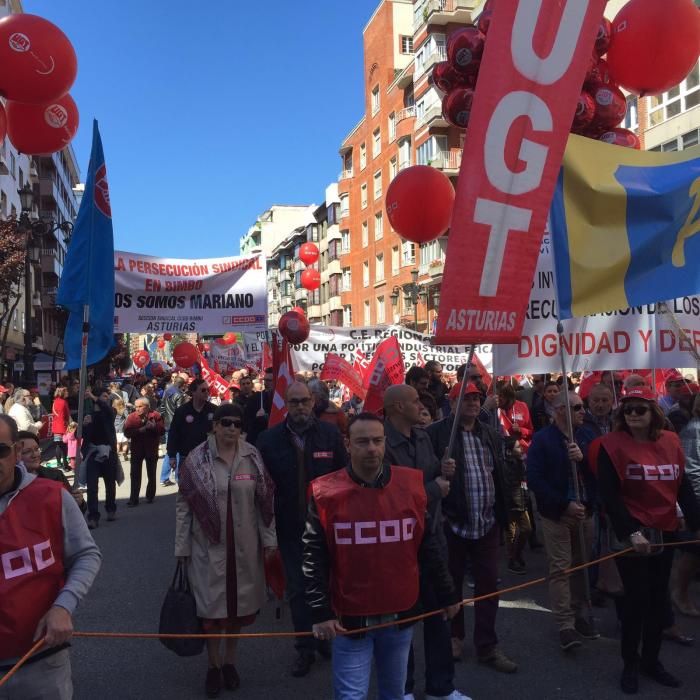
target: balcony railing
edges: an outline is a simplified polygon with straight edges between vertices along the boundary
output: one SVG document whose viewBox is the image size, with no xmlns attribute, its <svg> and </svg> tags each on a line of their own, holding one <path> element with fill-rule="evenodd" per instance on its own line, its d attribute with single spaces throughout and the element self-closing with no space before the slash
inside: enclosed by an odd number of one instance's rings
<svg viewBox="0 0 700 700">
<path fill-rule="evenodd" d="M 454 149 L 456 150 L 444 151 L 439 151 L 429 162 L 429 164 L 434 167 L 445 170 L 457 170 L 461 167 L 462 155 L 462 149 Z"/>
<path fill-rule="evenodd" d="M 415 106 L 409 106 L 397 112 L 396 117 L 396 122 L 397 124 L 403 120 L 406 119 L 415 117 Z"/>
<path fill-rule="evenodd" d="M 339 175 L 338 180 L 340 181 L 346 179 L 352 178 L 353 176 L 353 169 L 343 169 Z"/>
<path fill-rule="evenodd" d="M 425 106 L 423 113 L 417 120 L 416 126 L 427 124 L 434 120 L 438 120 L 447 124 L 442 114 L 442 107 L 440 102 L 436 102 Z"/>
<path fill-rule="evenodd" d="M 429 0 L 425 4 L 414 13 L 414 30 L 418 30 L 422 24 L 429 21 L 440 24 L 455 23 L 466 23 L 473 20 L 472 13 L 475 7 L 479 4 L 479 0 Z"/>
<path fill-rule="evenodd" d="M 447 60 L 446 46 L 441 44 L 434 47 L 433 51 L 429 55 L 423 56 L 420 66 L 416 61 L 415 77 L 418 77 L 430 70 L 435 63 Z"/>
</svg>

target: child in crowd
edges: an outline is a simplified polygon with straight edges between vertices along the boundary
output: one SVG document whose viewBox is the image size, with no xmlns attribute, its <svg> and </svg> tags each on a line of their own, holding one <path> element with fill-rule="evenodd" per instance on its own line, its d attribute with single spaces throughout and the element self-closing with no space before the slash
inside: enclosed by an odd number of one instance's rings
<svg viewBox="0 0 700 700">
<path fill-rule="evenodd" d="M 67 446 L 67 455 L 71 469 L 74 469 L 76 456 L 78 447 L 78 440 L 76 435 L 77 423 L 71 420 L 67 427 L 67 431 L 63 436 L 63 441 Z"/>
</svg>

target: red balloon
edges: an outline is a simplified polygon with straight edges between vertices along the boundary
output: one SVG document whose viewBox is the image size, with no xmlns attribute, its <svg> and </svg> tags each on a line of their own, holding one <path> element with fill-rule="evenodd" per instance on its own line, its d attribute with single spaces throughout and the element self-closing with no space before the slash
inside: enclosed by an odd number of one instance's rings
<svg viewBox="0 0 700 700">
<path fill-rule="evenodd" d="M 584 90 L 579 97 L 576 111 L 572 125 L 572 132 L 577 133 L 582 132 L 590 125 L 594 118 L 596 107 L 595 101 L 591 94 Z"/>
<path fill-rule="evenodd" d="M 164 374 L 164 370 L 163 366 L 159 363 L 154 363 L 152 366 L 151 371 L 152 375 L 158 377 L 163 375 Z"/>
<path fill-rule="evenodd" d="M 307 265 L 312 265 L 319 259 L 319 249 L 313 242 L 305 242 L 300 246 L 298 258 Z"/>
<path fill-rule="evenodd" d="M 134 354 L 133 359 L 133 364 L 137 367 L 142 369 L 148 365 L 150 361 L 150 354 L 145 350 L 139 350 Z"/>
<path fill-rule="evenodd" d="M 470 88 L 456 88 L 443 97 L 442 106 L 442 113 L 445 119 L 454 126 L 460 128 L 466 128 L 468 124 L 472 107 L 474 95 L 474 90 Z"/>
<path fill-rule="evenodd" d="M 615 127 L 623 120 L 626 114 L 627 108 L 626 98 L 620 89 L 612 84 L 597 84 L 591 87 L 590 92 L 595 102 L 595 111 L 594 122 L 597 126 L 604 127 Z"/>
<path fill-rule="evenodd" d="M 237 334 L 234 332 L 227 332 L 227 333 L 223 335 L 223 340 L 225 345 L 229 345 L 234 344 L 237 342 L 238 338 Z"/>
<path fill-rule="evenodd" d="M 22 153 L 34 155 L 47 155 L 62 150 L 70 143 L 78 129 L 79 117 L 77 106 L 71 96 L 67 94 L 54 102 L 41 105 L 7 101 L 6 106 L 8 126 L 8 135 L 15 148 Z"/>
<path fill-rule="evenodd" d="M 625 147 L 641 150 L 641 144 L 639 139 L 635 133 L 627 129 L 621 128 L 614 128 L 604 132 L 597 137 L 599 140 L 609 144 Z"/>
<path fill-rule="evenodd" d="M 0 93 L 10 100 L 38 104 L 53 102 L 69 92 L 77 73 L 77 60 L 75 52 L 68 38 L 58 27 L 42 17 L 30 14 L 12 14 L 0 19 L 0 64 L 2 68 L 0 75 Z"/>
<path fill-rule="evenodd" d="M 486 4 L 482 12 L 479 16 L 477 23 L 478 29 L 485 35 L 487 34 L 489 29 L 493 13 L 493 3 L 490 1 L 486 3 Z"/>
<path fill-rule="evenodd" d="M 0 144 L 4 141 L 7 131 L 7 119 L 5 110 L 3 105 L 0 102 Z"/>
<path fill-rule="evenodd" d="M 598 83 L 607 84 L 613 83 L 610 77 L 608 64 L 606 60 L 601 58 L 602 59 L 596 59 L 587 73 L 585 80 L 585 85 L 593 85 Z"/>
<path fill-rule="evenodd" d="M 159 349 L 163 349 L 165 346 L 165 340 L 159 339 L 157 342 L 157 346 Z"/>
<path fill-rule="evenodd" d="M 594 46 L 595 53 L 599 56 L 603 56 L 607 51 L 611 42 L 611 22 L 607 18 L 603 17 L 599 25 Z"/>
<path fill-rule="evenodd" d="M 391 182 L 386 192 L 386 211 L 392 228 L 403 238 L 414 243 L 425 243 L 435 239 L 444 234 L 450 224 L 455 195 L 451 180 L 442 172 L 429 166 L 417 165 L 402 170 Z"/>
<path fill-rule="evenodd" d="M 163 339 L 167 341 L 171 341 L 173 337 L 173 334 L 171 333 L 164 333 L 163 335 Z"/>
<path fill-rule="evenodd" d="M 466 76 L 457 72 L 448 61 L 442 61 L 434 65 L 430 76 L 430 80 L 435 87 L 442 92 L 447 93 L 456 88 L 465 84 L 465 81 L 473 83 L 474 81 L 473 76 Z"/>
<path fill-rule="evenodd" d="M 177 365 L 183 368 L 188 368 L 193 366 L 199 359 L 199 354 L 197 348 L 192 344 L 188 342 L 182 342 L 175 346 L 173 353 L 173 358 Z"/>
<path fill-rule="evenodd" d="M 486 36 L 474 26 L 467 26 L 452 33 L 449 37 L 447 43 L 447 53 L 448 61 L 457 72 L 465 74 L 472 74 L 477 73 L 484 48 Z"/>
<path fill-rule="evenodd" d="M 312 291 L 318 289 L 321 283 L 321 278 L 320 273 L 318 270 L 311 268 L 306 268 L 301 274 L 301 285 L 306 289 Z"/>
<path fill-rule="evenodd" d="M 700 50 L 700 12 L 692 0 L 630 0 L 618 13 L 612 23 L 612 40 L 607 53 L 607 58 L 612 78 L 615 82 L 630 92 L 644 96 L 659 94 L 679 84 L 689 73 L 697 61 Z"/>
<path fill-rule="evenodd" d="M 282 316 L 279 321 L 278 326 L 281 335 L 291 344 L 297 344 L 303 342 L 308 338 L 310 331 L 310 325 L 308 320 L 305 315 L 293 311 L 289 311 Z"/>
<path fill-rule="evenodd" d="M 290 310 L 304 316 L 306 315 L 306 314 L 305 310 L 301 307 L 299 306 L 295 306 Z"/>
</svg>

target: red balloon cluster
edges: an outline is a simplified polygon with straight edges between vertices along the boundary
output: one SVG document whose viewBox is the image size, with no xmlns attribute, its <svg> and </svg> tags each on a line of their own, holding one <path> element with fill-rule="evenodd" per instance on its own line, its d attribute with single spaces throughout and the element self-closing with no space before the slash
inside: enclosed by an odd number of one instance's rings
<svg viewBox="0 0 700 700">
<path fill-rule="evenodd" d="M 145 350 L 139 350 L 134 354 L 133 359 L 133 364 L 138 368 L 142 369 L 148 365 L 150 361 L 150 354 Z"/>
<path fill-rule="evenodd" d="M 0 116 L 0 141 L 5 137 L 5 129 L 12 143 L 19 152 L 35 155 L 51 154 L 64 148 L 74 138 L 79 122 L 78 109 L 68 93 L 77 75 L 77 58 L 70 41 L 58 27 L 42 17 L 29 14 L 12 14 L 0 19 L 0 95 L 6 99 L 4 112 Z"/>
<path fill-rule="evenodd" d="M 300 246 L 299 253 L 299 260 L 307 266 L 312 265 L 317 262 L 320 256 L 319 248 L 313 242 L 305 242 Z M 320 274 L 318 270 L 308 267 L 301 273 L 301 286 L 310 291 L 318 289 L 321 283 Z"/>
<path fill-rule="evenodd" d="M 166 341 L 171 341 L 173 337 L 173 334 L 168 332 L 163 334 L 163 339 Z"/>
<path fill-rule="evenodd" d="M 280 318 L 278 325 L 279 333 L 291 344 L 298 344 L 305 341 L 308 337 L 310 332 L 310 325 L 306 316 L 295 311 L 289 311 Z"/>
<path fill-rule="evenodd" d="M 183 342 L 174 347 L 173 354 L 173 358 L 177 365 L 183 368 L 190 368 L 199 360 L 199 354 L 197 348 L 192 344 L 188 342 Z"/>
</svg>

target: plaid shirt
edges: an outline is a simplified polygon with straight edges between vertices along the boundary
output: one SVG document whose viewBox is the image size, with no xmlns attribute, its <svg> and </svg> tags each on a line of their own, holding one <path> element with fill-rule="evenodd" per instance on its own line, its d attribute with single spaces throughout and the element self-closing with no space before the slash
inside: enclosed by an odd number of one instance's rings
<svg viewBox="0 0 700 700">
<path fill-rule="evenodd" d="M 452 531 L 458 536 L 465 539 L 478 539 L 484 536 L 495 524 L 495 513 L 494 506 L 496 497 L 494 480 L 493 476 L 494 468 L 493 459 L 489 449 L 485 448 L 480 438 L 471 431 L 462 431 L 465 466 L 464 478 L 467 508 L 466 524 L 462 526 L 451 524 Z"/>
</svg>

